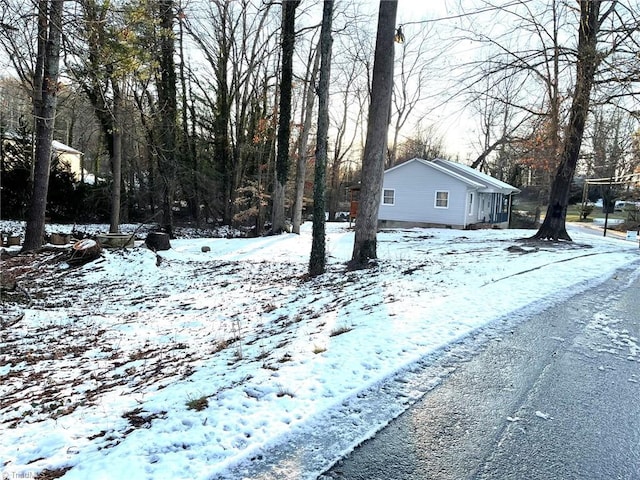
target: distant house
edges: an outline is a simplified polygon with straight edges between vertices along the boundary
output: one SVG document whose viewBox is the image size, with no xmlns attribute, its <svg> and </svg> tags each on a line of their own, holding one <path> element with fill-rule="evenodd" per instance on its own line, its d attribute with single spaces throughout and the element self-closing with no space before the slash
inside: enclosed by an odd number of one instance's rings
<svg viewBox="0 0 640 480">
<path fill-rule="evenodd" d="M 74 176 L 76 181 L 82 180 L 82 159 L 83 153 L 59 141 L 53 140 L 51 152 L 52 161 L 56 161 L 67 167 Z M 19 134 L 11 132 L 3 132 L 2 139 L 2 147 L 0 150 L 3 156 L 2 161 L 11 161 L 17 159 L 16 155 L 24 156 L 24 154 L 15 154 L 15 147 L 12 151 L 9 147 L 16 146 L 20 144 L 25 145 L 29 152 L 31 151 L 31 140 L 25 141 Z M 29 158 L 32 153 L 28 153 Z"/>
<path fill-rule="evenodd" d="M 58 141 L 54 140 L 52 142 L 52 157 L 68 167 L 70 171 L 74 176 L 76 181 L 80 181 L 82 178 L 82 159 L 83 153 Z"/>
<path fill-rule="evenodd" d="M 378 220 L 381 227 L 409 226 L 444 227 L 465 229 L 481 225 L 508 228 L 513 194 L 520 193 L 519 189 L 465 165 L 441 159 L 427 160 L 415 158 L 384 171 L 383 188 Z"/>
</svg>

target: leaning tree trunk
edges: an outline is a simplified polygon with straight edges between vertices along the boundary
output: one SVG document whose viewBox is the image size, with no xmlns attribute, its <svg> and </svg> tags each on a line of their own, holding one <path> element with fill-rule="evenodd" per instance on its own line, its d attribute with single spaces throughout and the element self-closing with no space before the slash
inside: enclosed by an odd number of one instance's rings
<svg viewBox="0 0 640 480">
<path fill-rule="evenodd" d="M 51 159 L 51 152 L 57 103 L 62 16 L 64 0 L 51 0 L 51 2 L 41 0 L 39 4 L 38 21 L 38 65 L 42 67 L 36 69 L 33 108 L 35 117 L 36 131 L 35 159 L 33 189 L 27 219 L 23 251 L 32 251 L 42 246 L 44 237 L 46 209 Z"/>
<path fill-rule="evenodd" d="M 325 225 L 325 206 L 326 172 L 329 122 L 329 90 L 332 43 L 331 33 L 333 6 L 333 0 L 324 0 L 323 15 L 320 40 L 321 46 L 321 66 L 318 90 L 319 98 L 317 136 L 316 156 L 314 182 L 314 199 L 312 237 L 312 246 L 309 267 L 309 275 L 314 276 L 319 275 L 325 272 L 326 264 Z"/>
<path fill-rule="evenodd" d="M 394 48 L 394 38 L 397 8 L 397 1 L 380 0 L 380 2 L 370 104 L 366 140 L 363 159 L 359 209 L 356 220 L 354 247 L 351 262 L 352 267 L 363 267 L 372 259 L 377 258 L 377 225 L 388 133 L 389 119 L 393 86 Z"/>
<path fill-rule="evenodd" d="M 601 1 L 580 1 L 580 17 L 576 82 L 572 99 L 568 129 L 561 156 L 561 160 L 551 187 L 548 209 L 543 223 L 536 234 L 531 238 L 536 239 L 572 241 L 566 230 L 566 216 L 570 189 L 577 163 L 589 108 L 591 90 L 598 63 L 597 40 L 600 24 L 599 12 Z"/>
</svg>

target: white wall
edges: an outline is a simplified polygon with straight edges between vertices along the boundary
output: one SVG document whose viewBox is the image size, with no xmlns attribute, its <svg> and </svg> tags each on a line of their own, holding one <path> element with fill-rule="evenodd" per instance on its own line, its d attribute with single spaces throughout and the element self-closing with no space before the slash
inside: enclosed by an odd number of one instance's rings
<svg viewBox="0 0 640 480">
<path fill-rule="evenodd" d="M 383 182 L 383 189 L 395 189 L 395 205 L 392 206 L 381 204 L 379 211 L 379 220 L 411 222 L 412 223 L 428 223 L 457 226 L 462 226 L 466 225 L 467 187 L 464 183 L 429 166 L 417 161 L 413 161 L 386 172 Z M 435 208 L 435 190 L 449 191 L 449 203 L 448 208 Z"/>
</svg>

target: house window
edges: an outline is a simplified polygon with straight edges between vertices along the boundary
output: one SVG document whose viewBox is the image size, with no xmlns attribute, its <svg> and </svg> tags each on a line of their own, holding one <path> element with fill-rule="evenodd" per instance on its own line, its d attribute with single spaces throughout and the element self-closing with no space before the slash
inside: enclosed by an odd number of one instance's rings
<svg viewBox="0 0 640 480">
<path fill-rule="evenodd" d="M 469 202 L 468 211 L 468 215 L 472 215 L 473 213 L 473 202 L 474 198 L 473 193 L 469 193 Z"/>
<path fill-rule="evenodd" d="M 436 191 L 435 194 L 435 208 L 448 208 L 449 196 L 449 192 L 447 191 Z"/>
<path fill-rule="evenodd" d="M 391 189 L 384 189 L 383 192 L 383 199 L 382 204 L 385 205 L 394 205 L 395 203 L 395 190 Z"/>
</svg>

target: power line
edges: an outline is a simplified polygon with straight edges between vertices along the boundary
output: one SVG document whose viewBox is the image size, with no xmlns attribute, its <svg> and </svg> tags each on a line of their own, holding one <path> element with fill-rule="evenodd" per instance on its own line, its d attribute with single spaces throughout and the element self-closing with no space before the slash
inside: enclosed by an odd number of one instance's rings
<svg viewBox="0 0 640 480">
<path fill-rule="evenodd" d="M 521 1 L 517 0 L 512 2 L 505 5 L 487 7 L 482 9 L 470 12 L 448 16 L 425 20 L 420 21 L 406 22 L 400 25 L 400 27 L 407 25 L 433 23 L 441 21 L 458 19 L 481 14 L 498 10 L 503 10 L 509 7 L 517 5 L 521 5 L 529 2 L 531 0 Z"/>
</svg>

